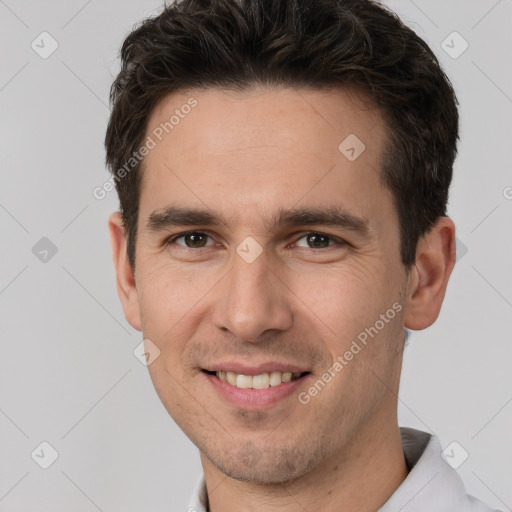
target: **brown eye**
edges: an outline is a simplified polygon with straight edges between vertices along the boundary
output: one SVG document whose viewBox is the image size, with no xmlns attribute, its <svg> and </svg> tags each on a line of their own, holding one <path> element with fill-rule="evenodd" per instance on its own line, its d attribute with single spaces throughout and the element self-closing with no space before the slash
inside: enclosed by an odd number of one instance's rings
<svg viewBox="0 0 512 512">
<path fill-rule="evenodd" d="M 207 243 L 210 237 L 206 234 L 201 232 L 189 232 L 178 236 L 170 241 L 188 248 L 201 248 L 214 244 L 212 243 Z M 184 243 L 180 243 L 177 241 L 181 239 L 185 242 Z"/>
<path fill-rule="evenodd" d="M 306 239 L 309 246 L 313 248 L 324 248 L 329 246 L 329 244 L 330 238 L 327 236 L 322 234 L 314 233 L 306 236 Z"/>
<path fill-rule="evenodd" d="M 322 249 L 327 248 L 335 244 L 335 242 L 342 245 L 343 241 L 322 233 L 311 232 L 305 235 L 298 240 L 295 245 L 299 247 L 306 248 Z"/>
</svg>

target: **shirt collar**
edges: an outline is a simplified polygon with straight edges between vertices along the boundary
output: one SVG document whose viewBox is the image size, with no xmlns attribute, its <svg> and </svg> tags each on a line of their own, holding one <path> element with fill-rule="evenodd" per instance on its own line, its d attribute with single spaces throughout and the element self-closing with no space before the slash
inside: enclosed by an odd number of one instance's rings
<svg viewBox="0 0 512 512">
<path fill-rule="evenodd" d="M 400 432 L 404 454 L 409 472 L 408 476 L 378 512 L 429 512 L 433 510 L 440 512 L 457 510 L 459 512 L 493 512 L 490 508 L 466 493 L 463 483 L 455 470 L 445 462 L 441 454 L 442 450 L 438 439 L 430 434 L 411 428 L 401 427 Z M 208 512 L 208 501 L 204 476 L 200 476 L 192 495 L 187 512 Z"/>
</svg>

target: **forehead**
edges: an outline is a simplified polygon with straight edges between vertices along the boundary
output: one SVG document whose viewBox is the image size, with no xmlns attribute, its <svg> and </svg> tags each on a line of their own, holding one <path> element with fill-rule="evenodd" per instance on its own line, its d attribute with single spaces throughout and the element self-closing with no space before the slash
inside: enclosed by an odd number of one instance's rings
<svg viewBox="0 0 512 512">
<path fill-rule="evenodd" d="M 179 199 L 185 202 L 213 208 L 240 217 L 242 210 L 259 214 L 275 205 L 281 208 L 299 203 L 316 207 L 338 200 L 345 208 L 359 211 L 366 217 L 382 215 L 378 203 L 392 199 L 383 189 L 380 180 L 381 156 L 384 150 L 386 129 L 380 111 L 368 97 L 352 89 L 317 91 L 303 89 L 255 88 L 244 92 L 215 89 L 193 90 L 170 94 L 154 108 L 147 125 L 146 136 L 153 140 L 154 146 L 144 160 L 140 210 L 142 217 Z"/>
<path fill-rule="evenodd" d="M 195 149 L 200 153 L 217 154 L 227 151 L 254 148 L 256 142 L 281 151 L 289 149 L 296 153 L 304 150 L 308 153 L 324 152 L 329 145 L 336 149 L 339 142 L 349 134 L 354 134 L 365 140 L 366 148 L 369 152 L 380 149 L 379 140 L 385 131 L 380 111 L 367 95 L 353 88 L 322 90 L 254 87 L 243 91 L 235 91 L 220 89 L 205 89 L 174 93 L 162 99 L 153 110 L 148 121 L 147 136 L 160 129 L 161 135 L 156 133 L 157 140 L 173 133 L 176 143 L 185 144 L 182 149 Z M 312 143 L 305 148 L 299 145 L 307 136 Z M 190 156 L 186 150 L 175 156 L 182 158 Z M 194 137 L 189 137 L 192 130 Z"/>
</svg>

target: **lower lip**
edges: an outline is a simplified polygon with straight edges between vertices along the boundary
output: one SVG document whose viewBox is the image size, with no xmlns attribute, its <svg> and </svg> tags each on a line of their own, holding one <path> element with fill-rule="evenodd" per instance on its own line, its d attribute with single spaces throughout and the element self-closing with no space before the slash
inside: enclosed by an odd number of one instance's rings
<svg viewBox="0 0 512 512">
<path fill-rule="evenodd" d="M 228 402 L 236 407 L 244 409 L 258 410 L 270 408 L 285 398 L 297 391 L 297 390 L 311 374 L 307 374 L 291 381 L 263 389 L 244 389 L 233 386 L 206 372 L 202 372 L 210 382 L 219 395 Z"/>
</svg>

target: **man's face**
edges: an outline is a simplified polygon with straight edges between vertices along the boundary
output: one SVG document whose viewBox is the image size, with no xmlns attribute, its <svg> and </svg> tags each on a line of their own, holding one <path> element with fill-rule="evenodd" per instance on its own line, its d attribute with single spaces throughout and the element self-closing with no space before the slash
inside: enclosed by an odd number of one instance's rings
<svg viewBox="0 0 512 512">
<path fill-rule="evenodd" d="M 386 131 L 379 111 L 354 92 L 271 89 L 255 89 L 243 94 L 212 89 L 170 95 L 153 110 L 146 132 L 157 144 L 145 158 L 138 225 L 135 277 L 143 336 L 157 346 L 161 353 L 148 368 L 161 401 L 176 422 L 212 464 L 234 478 L 263 482 L 279 482 L 298 477 L 328 461 L 333 455 L 348 452 L 356 433 L 378 431 L 395 418 L 403 338 L 403 302 L 406 296 L 407 274 L 400 260 L 398 219 L 390 192 L 382 186 L 379 175 Z M 241 389 L 214 376 L 216 371 L 229 371 L 259 378 L 234 377 L 241 386 L 253 385 L 264 389 Z M 169 120 L 178 108 L 180 121 L 159 141 L 152 130 Z M 206 211 L 223 219 L 179 217 L 177 210 Z M 280 384 L 286 371 L 302 376 Z M 192 96 L 198 105 L 182 109 Z M 346 214 L 329 220 L 334 212 Z"/>
</svg>

